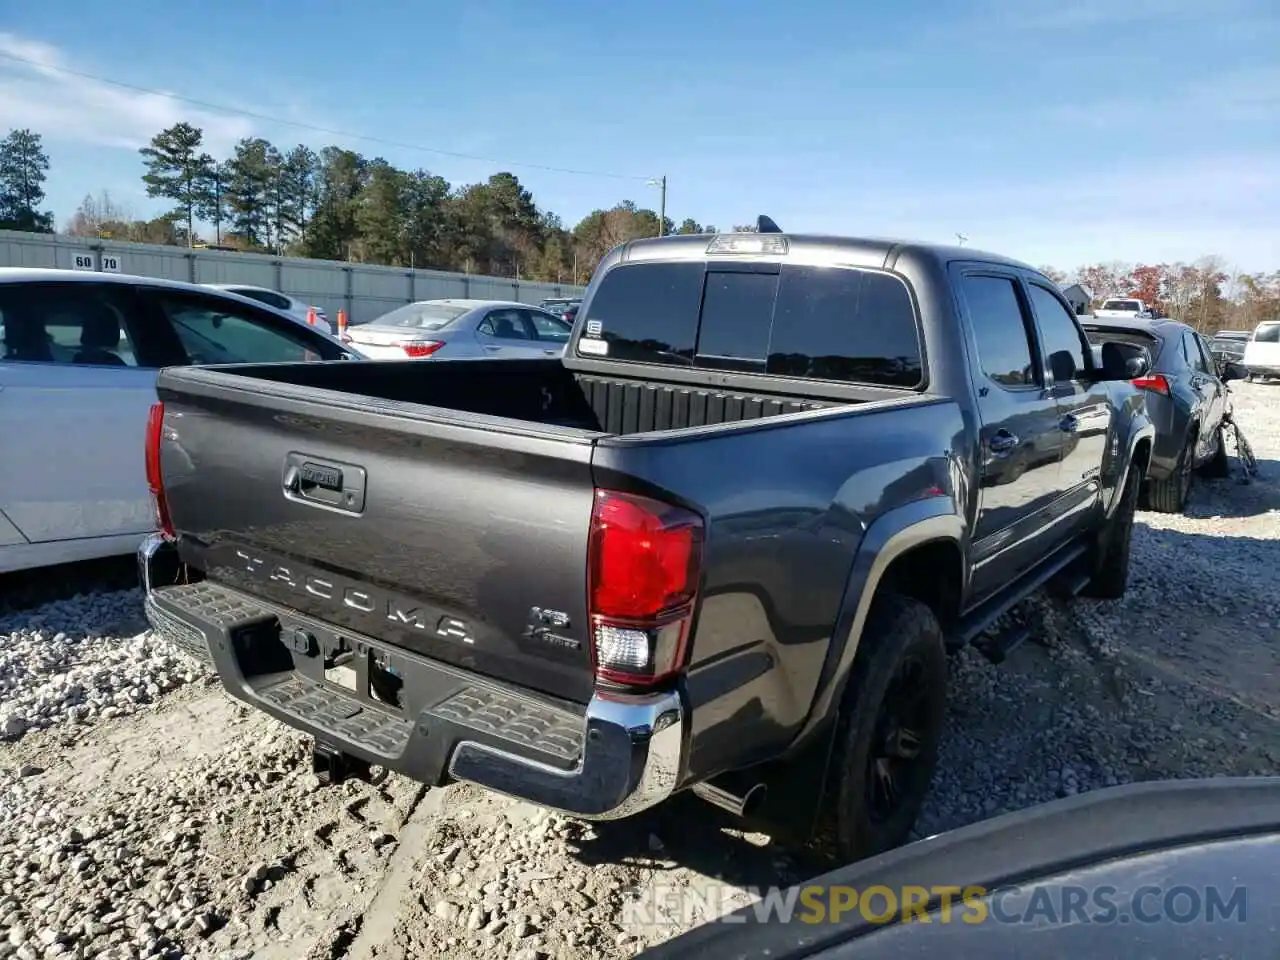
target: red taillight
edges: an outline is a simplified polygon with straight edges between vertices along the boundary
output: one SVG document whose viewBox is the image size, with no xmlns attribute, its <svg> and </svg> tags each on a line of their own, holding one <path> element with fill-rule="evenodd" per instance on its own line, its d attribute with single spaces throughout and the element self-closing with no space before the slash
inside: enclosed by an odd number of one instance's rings
<svg viewBox="0 0 1280 960">
<path fill-rule="evenodd" d="M 402 348 L 409 357 L 417 358 L 430 356 L 444 345 L 443 342 L 433 341 L 428 341 L 424 342 L 412 342 L 400 344 Z"/>
<path fill-rule="evenodd" d="M 703 523 L 698 514 L 637 495 L 598 489 L 595 494 L 588 548 L 588 594 L 593 655 L 598 679 L 631 686 L 650 686 L 670 677 L 681 668 L 701 574 Z"/>
<path fill-rule="evenodd" d="M 1165 396 L 1169 396 L 1171 392 L 1169 384 L 1165 376 L 1158 374 L 1148 374 L 1130 381 L 1136 387 L 1154 392 Z"/>
<path fill-rule="evenodd" d="M 160 455 L 164 416 L 164 405 L 161 401 L 151 404 L 148 416 L 146 432 L 146 446 L 145 459 L 147 480 L 153 503 L 157 527 L 164 536 L 171 539 L 177 538 L 169 513 L 163 483 Z"/>
</svg>

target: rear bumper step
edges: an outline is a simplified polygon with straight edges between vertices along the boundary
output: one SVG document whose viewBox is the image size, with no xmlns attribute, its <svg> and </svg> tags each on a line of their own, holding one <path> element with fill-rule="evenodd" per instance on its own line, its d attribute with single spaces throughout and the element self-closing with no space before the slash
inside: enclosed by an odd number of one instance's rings
<svg viewBox="0 0 1280 960">
<path fill-rule="evenodd" d="M 329 748 L 435 786 L 456 778 L 586 819 L 614 819 L 630 815 L 666 799 L 678 785 L 684 711 L 677 693 L 611 698 L 597 693 L 586 707 L 550 703 L 526 692 L 348 631 L 339 640 L 351 648 L 339 671 L 325 657 L 338 639 L 335 628 L 213 582 L 161 586 L 174 580 L 154 574 L 172 564 L 171 545 L 150 537 L 138 552 L 147 593 L 146 614 L 156 632 L 214 667 L 229 694 L 311 735 Z"/>
</svg>

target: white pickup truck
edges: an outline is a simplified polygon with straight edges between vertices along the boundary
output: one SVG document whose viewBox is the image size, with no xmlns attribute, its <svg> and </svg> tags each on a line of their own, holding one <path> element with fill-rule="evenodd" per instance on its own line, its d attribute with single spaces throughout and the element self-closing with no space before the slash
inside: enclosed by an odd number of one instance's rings
<svg viewBox="0 0 1280 960">
<path fill-rule="evenodd" d="M 1132 318 L 1148 315 L 1148 308 L 1144 301 L 1134 298 L 1113 298 L 1105 301 L 1095 312 L 1095 316 L 1099 318 Z"/>
</svg>

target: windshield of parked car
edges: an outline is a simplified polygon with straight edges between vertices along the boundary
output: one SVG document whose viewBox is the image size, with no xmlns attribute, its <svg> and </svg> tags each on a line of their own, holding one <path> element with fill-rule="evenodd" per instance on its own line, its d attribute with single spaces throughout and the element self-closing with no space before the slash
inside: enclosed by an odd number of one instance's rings
<svg viewBox="0 0 1280 960">
<path fill-rule="evenodd" d="M 1116 342 L 1143 348 L 1154 363 L 1161 353 L 1162 343 L 1158 338 L 1145 332 L 1114 327 L 1102 327 L 1090 325 L 1084 328 L 1086 336 L 1092 346 L 1100 346 L 1107 342 Z"/>
<path fill-rule="evenodd" d="M 1261 325 L 1254 331 L 1253 339 L 1255 342 L 1274 343 L 1280 342 L 1280 323 L 1273 323 Z"/>
<path fill-rule="evenodd" d="M 413 303 L 392 311 L 372 321 L 376 326 L 395 326 L 431 330 L 437 330 L 447 326 L 472 308 L 466 307 L 428 303 Z"/>
<path fill-rule="evenodd" d="M 1141 310 L 1141 305 L 1139 301 L 1133 300 L 1109 300 L 1103 303 L 1102 309 L 1110 310 L 1129 311 L 1137 311 Z"/>
</svg>

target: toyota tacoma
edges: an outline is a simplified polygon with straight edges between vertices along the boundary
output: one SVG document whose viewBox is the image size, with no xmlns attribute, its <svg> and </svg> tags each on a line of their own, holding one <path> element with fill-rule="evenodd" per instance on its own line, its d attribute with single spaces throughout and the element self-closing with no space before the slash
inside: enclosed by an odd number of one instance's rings
<svg viewBox="0 0 1280 960">
<path fill-rule="evenodd" d="M 1001 616 L 1040 587 L 1113 598 L 1125 593 L 1134 510 L 1153 435 L 1141 394 L 1128 383 L 1142 364 L 1106 343 L 1095 354 L 1055 283 L 1025 264 L 963 247 L 784 234 L 762 217 L 764 232 L 633 240 L 609 253 L 592 276 L 564 357 L 550 360 L 264 364 L 163 370 L 145 455 L 160 528 L 139 553 L 154 628 L 212 663 L 229 694 L 313 736 L 316 773 L 328 781 L 385 768 L 433 785 L 462 780 L 587 819 L 620 819 L 686 790 L 785 839 L 812 840 L 847 861 L 903 843 L 931 782 L 945 712 L 949 651 L 973 643 L 997 661 L 1027 634 Z"/>
</svg>

